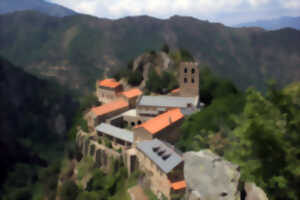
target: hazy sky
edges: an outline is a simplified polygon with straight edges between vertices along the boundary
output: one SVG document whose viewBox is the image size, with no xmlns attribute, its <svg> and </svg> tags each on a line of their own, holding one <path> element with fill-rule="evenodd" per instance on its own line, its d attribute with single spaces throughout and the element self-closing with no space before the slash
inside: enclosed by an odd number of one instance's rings
<svg viewBox="0 0 300 200">
<path fill-rule="evenodd" d="M 258 19 L 267 19 L 276 18 L 282 16 L 300 16 L 300 0 L 47 0 L 59 4 L 72 9 L 78 12 L 105 18 L 114 18 L 112 19 L 120 18 L 125 16 L 146 15 L 162 18 L 167 18 L 174 15 L 192 16 L 200 19 L 224 23 L 224 24 L 231 25 L 243 22 L 254 21 Z"/>
</svg>

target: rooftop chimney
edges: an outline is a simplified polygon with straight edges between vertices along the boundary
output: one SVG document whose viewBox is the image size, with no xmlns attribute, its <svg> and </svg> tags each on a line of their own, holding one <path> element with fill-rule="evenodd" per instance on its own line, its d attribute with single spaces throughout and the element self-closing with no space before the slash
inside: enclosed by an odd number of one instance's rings
<svg viewBox="0 0 300 200">
<path fill-rule="evenodd" d="M 169 118 L 169 124 L 172 124 L 172 119 L 170 115 Z"/>
</svg>

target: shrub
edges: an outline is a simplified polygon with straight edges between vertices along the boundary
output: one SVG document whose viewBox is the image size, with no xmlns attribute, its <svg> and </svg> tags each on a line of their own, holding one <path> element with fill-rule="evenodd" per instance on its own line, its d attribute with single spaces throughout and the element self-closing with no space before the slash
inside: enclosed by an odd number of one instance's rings
<svg viewBox="0 0 300 200">
<path fill-rule="evenodd" d="M 60 199 L 63 200 L 72 200 L 76 199 L 79 192 L 78 186 L 76 185 L 74 181 L 69 180 L 65 182 L 62 186 L 60 194 Z"/>
<path fill-rule="evenodd" d="M 166 53 L 168 54 L 170 50 L 169 46 L 167 46 L 169 45 L 165 43 L 162 47 L 161 50 Z"/>
</svg>

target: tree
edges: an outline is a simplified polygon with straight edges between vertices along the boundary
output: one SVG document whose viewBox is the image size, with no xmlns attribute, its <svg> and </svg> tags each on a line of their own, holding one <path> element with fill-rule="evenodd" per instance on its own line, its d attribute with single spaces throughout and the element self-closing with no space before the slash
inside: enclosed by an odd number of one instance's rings
<svg viewBox="0 0 300 200">
<path fill-rule="evenodd" d="M 63 200 L 72 200 L 76 199 L 79 192 L 78 186 L 76 185 L 74 181 L 70 180 L 69 180 L 65 182 L 62 186 L 60 194 L 60 198 Z"/>
<path fill-rule="evenodd" d="M 170 50 L 170 49 L 167 43 L 164 43 L 161 49 L 162 51 L 168 54 Z"/>
<path fill-rule="evenodd" d="M 129 73 L 128 79 L 128 83 L 133 86 L 138 86 L 143 80 L 143 75 L 141 71 L 140 70 L 136 70 L 136 71 Z"/>
<path fill-rule="evenodd" d="M 270 199 L 296 199 L 300 196 L 298 191 L 300 174 L 300 162 L 297 156 L 300 155 L 299 145 L 300 139 L 298 126 L 294 126 L 294 123 L 299 124 L 300 111 L 292 112 L 296 109 L 290 98 L 283 95 L 281 91 L 269 90 L 268 92 L 269 100 L 253 89 L 249 89 L 247 93 L 246 105 L 241 116 L 236 116 L 235 120 L 237 125 L 233 132 L 235 138 L 232 142 L 232 151 L 226 152 L 225 157 L 241 166 L 241 177 L 242 181 L 254 181 L 270 195 Z"/>
</svg>

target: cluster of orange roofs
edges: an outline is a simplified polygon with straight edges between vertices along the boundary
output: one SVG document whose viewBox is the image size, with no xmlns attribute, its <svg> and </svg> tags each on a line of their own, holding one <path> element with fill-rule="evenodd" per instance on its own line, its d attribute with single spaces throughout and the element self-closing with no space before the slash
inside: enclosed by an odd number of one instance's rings
<svg viewBox="0 0 300 200">
<path fill-rule="evenodd" d="M 151 183 L 150 188 L 154 193 L 158 195 L 162 194 L 171 200 L 171 193 L 176 193 L 183 192 L 187 186 L 184 180 L 183 170 L 184 162 L 181 154 L 172 144 L 178 141 L 180 134 L 180 127 L 185 116 L 193 113 L 199 111 L 199 82 L 197 76 L 199 76 L 194 63 L 184 63 L 180 68 L 180 87 L 171 91 L 166 95 L 147 96 L 138 88 L 132 88 L 125 90 L 120 82 L 113 79 L 107 79 L 97 82 L 97 96 L 102 105 L 97 107 L 93 107 L 86 117 L 91 131 L 95 131 L 99 137 L 106 137 L 110 139 L 112 143 L 112 148 L 120 149 L 124 150 L 124 155 L 130 151 L 129 157 L 134 157 L 137 159 L 129 159 L 138 161 L 140 170 L 151 171 L 153 175 L 147 175 Z M 129 162 L 129 165 L 133 164 Z"/>
</svg>

